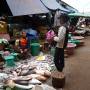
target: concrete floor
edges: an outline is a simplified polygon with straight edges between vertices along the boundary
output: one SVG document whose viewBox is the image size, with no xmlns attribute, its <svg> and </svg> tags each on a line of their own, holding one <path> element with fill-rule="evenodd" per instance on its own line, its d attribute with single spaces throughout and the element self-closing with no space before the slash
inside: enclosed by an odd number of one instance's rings
<svg viewBox="0 0 90 90">
<path fill-rule="evenodd" d="M 81 47 L 76 48 L 75 50 L 75 54 L 74 55 L 69 57 L 68 59 L 67 57 L 65 64 L 66 64 L 65 68 L 64 72 L 65 70 L 66 78 L 66 82 L 64 90 L 90 90 L 90 36 L 86 37 L 85 38 L 85 45 Z"/>
<path fill-rule="evenodd" d="M 63 90 L 90 90 L 90 36 L 86 37 L 85 37 L 84 41 L 85 39 L 85 45 L 80 47 L 77 47 L 75 50 L 75 51 L 74 55 L 70 56 L 71 57 L 66 58 L 65 63 L 64 74 L 65 72 L 66 78 L 66 82 L 65 86 Z M 49 85 L 53 85 L 51 83 L 51 80 L 48 81 Z M 57 89 L 60 90 L 62 89 Z"/>
</svg>

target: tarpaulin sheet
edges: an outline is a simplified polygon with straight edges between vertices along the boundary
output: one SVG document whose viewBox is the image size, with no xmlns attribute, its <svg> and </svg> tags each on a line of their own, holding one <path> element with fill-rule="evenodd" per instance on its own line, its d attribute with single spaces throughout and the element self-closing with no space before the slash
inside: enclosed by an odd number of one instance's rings
<svg viewBox="0 0 90 90">
<path fill-rule="evenodd" d="M 46 13 L 48 13 L 49 12 L 47 8 L 44 6 L 40 0 L 6 0 L 9 7 L 14 17 L 15 16 L 26 15 L 33 14 Z"/>
<path fill-rule="evenodd" d="M 66 9 L 62 6 L 55 0 L 41 0 L 44 5 L 48 8 L 52 10 L 60 9 L 61 10 L 67 12 L 68 12 L 70 11 Z"/>
</svg>

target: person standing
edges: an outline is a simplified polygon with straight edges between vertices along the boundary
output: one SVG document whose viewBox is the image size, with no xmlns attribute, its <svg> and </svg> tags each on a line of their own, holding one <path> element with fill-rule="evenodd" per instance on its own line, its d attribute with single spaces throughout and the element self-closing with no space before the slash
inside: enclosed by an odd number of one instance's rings
<svg viewBox="0 0 90 90">
<path fill-rule="evenodd" d="M 56 41 L 57 42 L 55 51 L 54 60 L 55 65 L 58 71 L 62 72 L 64 67 L 64 50 L 67 45 L 68 39 L 68 27 L 67 29 L 68 25 L 69 24 L 67 24 L 69 20 L 69 18 L 66 14 L 62 14 L 61 16 L 60 14 L 60 22 L 61 26 L 60 26 L 58 31 L 58 35 L 54 37 L 54 41 Z"/>
</svg>

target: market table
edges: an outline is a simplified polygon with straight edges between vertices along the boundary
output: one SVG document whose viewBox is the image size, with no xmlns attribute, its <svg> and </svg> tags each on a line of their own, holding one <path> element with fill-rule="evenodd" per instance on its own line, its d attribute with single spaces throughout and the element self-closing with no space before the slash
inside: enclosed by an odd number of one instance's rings
<svg viewBox="0 0 90 90">
<path fill-rule="evenodd" d="M 53 60 L 53 56 L 46 54 L 48 55 L 44 54 L 39 56 L 34 56 L 33 58 L 33 56 L 30 58 L 24 61 L 20 60 L 22 61 L 16 62 L 16 63 L 15 67 L 6 67 L 0 72 L 3 73 L 7 74 L 7 77 L 8 75 L 10 80 L 15 80 L 16 78 L 16 81 L 18 76 L 18 79 L 22 78 L 26 78 L 26 77 L 30 78 L 33 77 L 34 78 L 38 76 L 39 78 L 37 79 L 40 79 L 42 77 L 43 81 L 41 82 L 43 83 L 44 80 L 44 82 L 49 78 L 48 75 L 47 76 L 46 71 L 50 71 L 49 72 L 52 70 L 52 66 L 54 66 Z M 24 88 L 32 87 L 30 86 L 32 85 L 28 86 L 27 85 L 24 87 L 24 85 L 20 85 L 16 83 L 15 86 L 18 88 L 23 87 Z M 45 74 L 44 75 L 44 76 L 41 75 Z M 45 75 L 46 78 L 44 78 Z"/>
</svg>

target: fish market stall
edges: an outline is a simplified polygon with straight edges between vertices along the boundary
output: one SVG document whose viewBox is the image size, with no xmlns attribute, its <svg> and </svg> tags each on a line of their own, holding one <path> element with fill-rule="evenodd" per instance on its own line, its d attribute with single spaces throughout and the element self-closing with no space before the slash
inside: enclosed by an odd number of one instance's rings
<svg viewBox="0 0 90 90">
<path fill-rule="evenodd" d="M 0 70 L 0 74 L 1 72 L 0 77 L 1 75 L 0 80 L 2 76 L 3 77 L 2 80 L 3 81 L 1 85 L 4 86 L 6 86 L 12 88 L 16 87 L 18 88 L 29 89 L 33 87 L 33 86 L 37 84 L 39 85 L 46 82 L 50 77 L 51 75 L 51 70 L 52 70 L 54 65 L 53 61 L 53 57 L 51 55 L 45 54 L 47 55 L 42 55 L 32 57 L 34 56 L 31 57 L 31 58 L 24 61 L 22 61 L 16 62 L 14 67 L 10 67 L 4 66 L 4 68 Z M 2 75 L 3 73 L 4 75 Z M 5 77 L 3 76 L 5 75 Z"/>
</svg>

